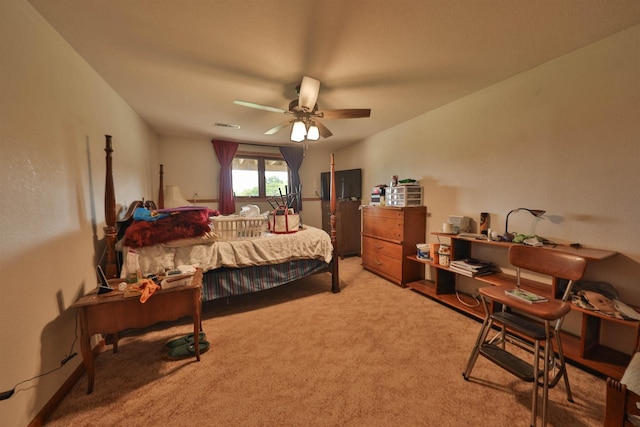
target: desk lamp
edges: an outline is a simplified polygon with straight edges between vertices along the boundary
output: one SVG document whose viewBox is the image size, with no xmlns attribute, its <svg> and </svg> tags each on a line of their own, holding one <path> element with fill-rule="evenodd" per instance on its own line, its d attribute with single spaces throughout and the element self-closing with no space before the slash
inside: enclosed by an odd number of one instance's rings
<svg viewBox="0 0 640 427">
<path fill-rule="evenodd" d="M 505 232 L 503 236 L 503 240 L 509 242 L 513 240 L 513 234 L 508 232 L 508 225 L 509 217 L 512 213 L 517 212 L 523 210 L 527 211 L 536 217 L 540 217 L 547 211 L 543 210 L 532 209 L 522 208 L 518 208 L 512 210 L 507 214 L 505 226 Z"/>
</svg>

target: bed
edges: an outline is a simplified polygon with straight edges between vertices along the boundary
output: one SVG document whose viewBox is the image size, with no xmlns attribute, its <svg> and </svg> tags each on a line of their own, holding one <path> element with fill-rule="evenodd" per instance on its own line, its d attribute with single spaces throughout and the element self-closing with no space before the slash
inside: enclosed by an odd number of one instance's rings
<svg viewBox="0 0 640 427">
<path fill-rule="evenodd" d="M 331 194 L 330 210 L 332 231 L 328 234 L 322 230 L 306 225 L 298 232 L 287 234 L 262 233 L 260 237 L 245 238 L 240 240 L 220 240 L 208 234 L 194 238 L 181 239 L 136 248 L 142 274 L 162 272 L 179 265 L 196 265 L 204 270 L 203 283 L 203 297 L 205 301 L 264 290 L 289 283 L 314 273 L 327 272 L 331 275 L 331 292 L 340 293 L 338 257 L 333 256 L 337 246 L 336 229 L 335 173 L 334 154 L 330 158 Z M 120 277 L 122 263 L 116 246 L 124 234 L 124 230 L 132 225 L 131 214 L 136 207 L 157 208 L 152 201 L 136 201 L 131 205 L 123 220 L 117 222 L 115 195 L 113 182 L 112 149 L 111 136 L 106 136 L 105 223 L 104 230 L 106 243 L 105 272 L 108 278 Z M 163 169 L 161 164 L 158 201 L 164 200 L 163 187 Z"/>
</svg>

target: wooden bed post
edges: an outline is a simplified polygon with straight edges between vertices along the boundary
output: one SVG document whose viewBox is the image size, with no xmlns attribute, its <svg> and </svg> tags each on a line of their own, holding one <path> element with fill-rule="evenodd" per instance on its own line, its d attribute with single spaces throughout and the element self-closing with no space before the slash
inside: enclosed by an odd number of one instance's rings
<svg viewBox="0 0 640 427">
<path fill-rule="evenodd" d="M 335 169 L 334 154 L 332 153 L 330 157 L 330 177 L 331 181 L 330 190 L 330 223 L 331 231 L 330 235 L 331 241 L 334 251 L 333 250 L 332 271 L 332 292 L 336 293 L 340 292 L 338 262 L 338 245 L 336 235 L 336 196 L 335 173 Z"/>
<path fill-rule="evenodd" d="M 159 209 L 164 209 L 164 193 L 163 188 L 164 190 L 163 181 L 163 164 L 160 164 L 159 177 L 159 189 L 158 200 L 158 204 L 157 204 Z"/>
<path fill-rule="evenodd" d="M 107 278 L 116 278 L 118 273 L 117 270 L 117 260 L 115 247 L 117 238 L 116 213 L 115 202 L 115 196 L 113 178 L 112 155 L 113 150 L 112 147 L 111 135 L 105 135 L 106 139 L 106 148 L 105 146 L 106 157 L 105 201 L 104 199 L 105 218 L 106 226 L 103 228 L 105 236 L 106 246 L 106 255 L 105 274 Z"/>
</svg>

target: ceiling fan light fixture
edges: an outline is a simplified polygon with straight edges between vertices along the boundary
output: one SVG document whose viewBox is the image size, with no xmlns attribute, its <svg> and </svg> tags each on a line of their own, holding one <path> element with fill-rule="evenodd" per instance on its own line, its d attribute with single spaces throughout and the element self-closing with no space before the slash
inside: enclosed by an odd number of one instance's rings
<svg viewBox="0 0 640 427">
<path fill-rule="evenodd" d="M 299 120 L 296 120 L 293 125 L 291 134 L 290 139 L 295 142 L 303 142 L 307 134 L 306 127 L 303 121 Z"/>
<path fill-rule="evenodd" d="M 309 126 L 307 134 L 307 139 L 309 140 L 316 141 L 320 139 L 319 128 L 314 124 L 313 124 Z"/>
<path fill-rule="evenodd" d="M 288 120 L 266 131 L 264 135 L 273 135 L 293 123 L 290 136 L 291 141 L 297 142 L 314 141 L 332 136 L 331 132 L 319 119 L 349 119 L 370 117 L 371 109 L 342 109 L 318 110 L 317 100 L 320 87 L 319 80 L 304 75 L 302 81 L 296 89 L 298 98 L 290 102 L 287 110 L 240 100 L 234 100 L 235 104 L 256 109 L 285 114 L 293 117 Z"/>
</svg>

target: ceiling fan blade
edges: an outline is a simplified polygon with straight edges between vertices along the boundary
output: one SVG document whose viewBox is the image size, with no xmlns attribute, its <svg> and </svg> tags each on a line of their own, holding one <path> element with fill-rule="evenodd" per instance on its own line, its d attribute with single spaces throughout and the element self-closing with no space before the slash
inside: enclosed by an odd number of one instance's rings
<svg viewBox="0 0 640 427">
<path fill-rule="evenodd" d="M 298 105 L 302 107 L 309 112 L 313 111 L 316 104 L 320 85 L 320 81 L 316 79 L 306 76 L 304 76 L 301 83 L 299 94 L 299 101 Z"/>
<path fill-rule="evenodd" d="M 360 118 L 365 118 L 370 117 L 371 109 L 334 109 L 332 110 L 325 110 L 316 112 L 316 115 L 325 119 L 337 119 Z"/>
<path fill-rule="evenodd" d="M 265 132 L 265 135 L 272 135 L 278 133 L 278 132 L 286 127 L 294 121 L 293 119 L 282 123 L 272 128 Z"/>
<path fill-rule="evenodd" d="M 320 122 L 317 120 L 314 121 L 319 130 L 320 136 L 323 138 L 327 138 L 331 136 L 332 136 L 332 132 L 325 126 Z"/>
<path fill-rule="evenodd" d="M 234 100 L 234 104 L 235 104 L 252 108 L 259 109 L 282 114 L 287 112 L 287 111 L 279 108 L 268 106 L 258 104 L 250 102 L 239 100 Z"/>
</svg>

